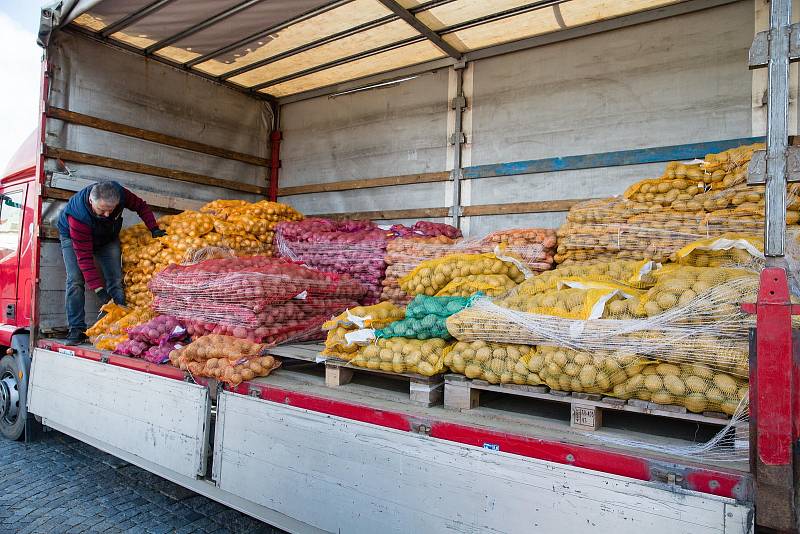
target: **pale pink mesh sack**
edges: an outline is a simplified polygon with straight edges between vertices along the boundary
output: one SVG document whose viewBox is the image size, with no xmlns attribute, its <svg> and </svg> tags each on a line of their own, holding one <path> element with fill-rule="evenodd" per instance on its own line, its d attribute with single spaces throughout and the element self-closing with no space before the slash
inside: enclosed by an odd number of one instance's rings
<svg viewBox="0 0 800 534">
<path fill-rule="evenodd" d="M 361 282 L 366 288 L 366 293 L 362 299 L 364 304 L 374 304 L 379 300 L 385 268 L 384 259 L 387 241 L 387 232 L 370 221 L 343 220 L 337 221 L 319 218 L 308 218 L 301 221 L 279 223 L 276 228 L 275 245 L 280 255 L 286 258 L 304 263 L 310 267 L 324 271 L 348 275 Z"/>
</svg>

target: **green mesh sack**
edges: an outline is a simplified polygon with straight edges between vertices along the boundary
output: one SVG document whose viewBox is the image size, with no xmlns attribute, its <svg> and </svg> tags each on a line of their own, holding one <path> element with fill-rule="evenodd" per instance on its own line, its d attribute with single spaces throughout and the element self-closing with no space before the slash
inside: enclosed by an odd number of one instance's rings
<svg viewBox="0 0 800 534">
<path fill-rule="evenodd" d="M 413 318 L 420 319 L 430 315 L 434 315 L 445 318 L 456 313 L 469 305 L 473 298 L 482 294 L 478 293 L 472 297 L 450 296 L 437 297 L 437 296 L 418 295 L 407 305 L 406 312 L 406 318 Z"/>
<path fill-rule="evenodd" d="M 406 319 L 394 322 L 375 332 L 377 338 L 401 337 L 424 340 L 433 338 L 452 339 L 446 325 L 446 318 L 468 307 L 474 298 L 481 294 L 477 294 L 472 297 L 442 297 L 418 295 L 408 305 L 406 309 Z"/>
</svg>

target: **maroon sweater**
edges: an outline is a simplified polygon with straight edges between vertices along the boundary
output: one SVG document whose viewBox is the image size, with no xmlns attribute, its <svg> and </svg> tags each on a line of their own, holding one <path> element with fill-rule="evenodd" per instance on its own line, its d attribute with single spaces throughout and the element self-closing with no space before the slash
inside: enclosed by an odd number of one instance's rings
<svg viewBox="0 0 800 534">
<path fill-rule="evenodd" d="M 103 280 L 94 262 L 94 240 L 92 227 L 67 214 L 70 236 L 79 266 L 83 274 L 86 283 L 93 291 L 103 286 Z M 159 227 L 151 209 L 147 203 L 127 189 L 123 189 L 123 207 L 137 213 L 150 231 Z"/>
</svg>

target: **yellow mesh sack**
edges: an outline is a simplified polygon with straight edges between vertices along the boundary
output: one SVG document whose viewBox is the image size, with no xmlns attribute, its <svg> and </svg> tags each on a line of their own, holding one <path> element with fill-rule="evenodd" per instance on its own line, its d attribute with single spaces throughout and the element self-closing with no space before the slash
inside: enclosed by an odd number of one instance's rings
<svg viewBox="0 0 800 534">
<path fill-rule="evenodd" d="M 114 350 L 118 344 L 128 339 L 127 330 L 155 318 L 156 314 L 151 308 L 126 308 L 112 303 L 105 304 L 101 309 L 109 313 L 86 332 L 94 346 L 101 350 Z"/>
<path fill-rule="evenodd" d="M 693 302 L 700 296 L 708 297 L 704 312 L 722 315 L 733 315 L 738 313 L 738 304 L 742 302 L 753 301 L 757 295 L 759 278 L 756 272 L 744 269 L 699 267 L 676 265 L 668 265 L 654 273 L 657 283 L 640 298 L 643 314 L 652 317 L 676 308 L 685 306 Z"/>
<path fill-rule="evenodd" d="M 582 320 L 595 319 L 608 316 L 612 309 L 621 315 L 631 310 L 639 310 L 638 300 L 641 295 L 640 291 L 632 289 L 620 284 L 575 278 L 563 278 L 558 281 L 558 288 L 539 292 L 528 292 L 529 288 L 522 285 L 510 294 L 497 300 L 496 304 L 502 307 L 527 313 Z M 611 308 L 613 302 L 621 303 Z"/>
<path fill-rule="evenodd" d="M 655 279 L 651 273 L 662 266 L 658 263 L 648 260 L 615 260 L 613 261 L 595 261 L 582 264 L 577 263 L 559 266 L 557 269 L 540 273 L 519 285 L 518 291 L 528 294 L 533 294 L 544 291 L 557 288 L 561 280 L 567 278 L 577 278 L 587 280 L 613 283 L 639 289 L 646 289 L 655 284 Z"/>
<path fill-rule="evenodd" d="M 482 254 L 454 254 L 436 259 L 424 261 L 407 275 L 397 281 L 401 288 L 410 295 L 424 294 L 430 296 L 434 296 L 455 278 L 473 275 L 490 274 L 504 274 L 516 283 L 522 282 L 525 278 L 525 274 L 521 269 L 522 263 L 516 264 L 512 256 L 506 261 L 491 253 Z"/>
<path fill-rule="evenodd" d="M 504 384 L 508 383 L 534 385 L 538 385 L 543 383 L 537 374 L 529 368 L 530 358 L 536 354 L 535 347 L 526 345 L 519 345 L 487 342 L 480 340 L 471 342 L 456 342 L 445 357 L 444 364 L 453 372 L 467 376 L 468 378 L 481 379 L 493 384 Z"/>
<path fill-rule="evenodd" d="M 349 364 L 356 366 L 396 373 L 412 373 L 427 376 L 432 376 L 444 371 L 444 359 L 452 348 L 452 344 L 438 338 L 422 340 L 395 337 L 395 338 L 378 338 L 375 343 L 360 348 L 349 360 Z"/>
<path fill-rule="evenodd" d="M 684 247 L 673 254 L 672 261 L 685 265 L 700 267 L 716 267 L 752 264 L 755 260 L 764 260 L 763 247 L 763 238 L 750 234 L 726 233 L 718 237 L 712 237 L 696 241 Z"/>
<path fill-rule="evenodd" d="M 324 345 L 323 355 L 333 356 L 347 360 L 360 349 L 363 348 L 363 343 L 349 342 L 345 336 L 350 333 L 363 328 L 379 329 L 387 326 L 391 323 L 405 318 L 405 309 L 394 305 L 390 302 L 383 302 L 370 306 L 360 306 L 347 310 L 323 324 L 322 329 L 328 331 Z"/>
<path fill-rule="evenodd" d="M 515 282 L 505 274 L 487 275 L 472 275 L 454 278 L 444 287 L 436 293 L 436 296 L 470 296 L 478 292 L 482 292 L 489 296 L 499 296 L 518 286 Z"/>
<path fill-rule="evenodd" d="M 371 328 L 378 329 L 383 328 L 391 323 L 405 318 L 405 309 L 390 302 L 382 302 L 377 304 L 369 306 L 359 306 L 346 310 L 337 316 L 326 322 L 322 326 L 322 330 L 329 330 L 341 326 L 352 329 L 363 328 Z"/>
</svg>

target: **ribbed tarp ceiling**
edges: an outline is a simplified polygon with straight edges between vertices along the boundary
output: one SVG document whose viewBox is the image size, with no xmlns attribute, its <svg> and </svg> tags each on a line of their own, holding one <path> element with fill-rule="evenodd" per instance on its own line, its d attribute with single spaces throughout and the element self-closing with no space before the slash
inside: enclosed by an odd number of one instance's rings
<svg viewBox="0 0 800 534">
<path fill-rule="evenodd" d="M 279 97 L 292 95 L 449 56 L 457 59 L 460 54 L 677 3 L 673 0 L 453 0 L 169 0 L 103 0 L 75 18 L 71 24 L 97 36 L 162 61 L 189 69 L 246 91 Z"/>
</svg>

